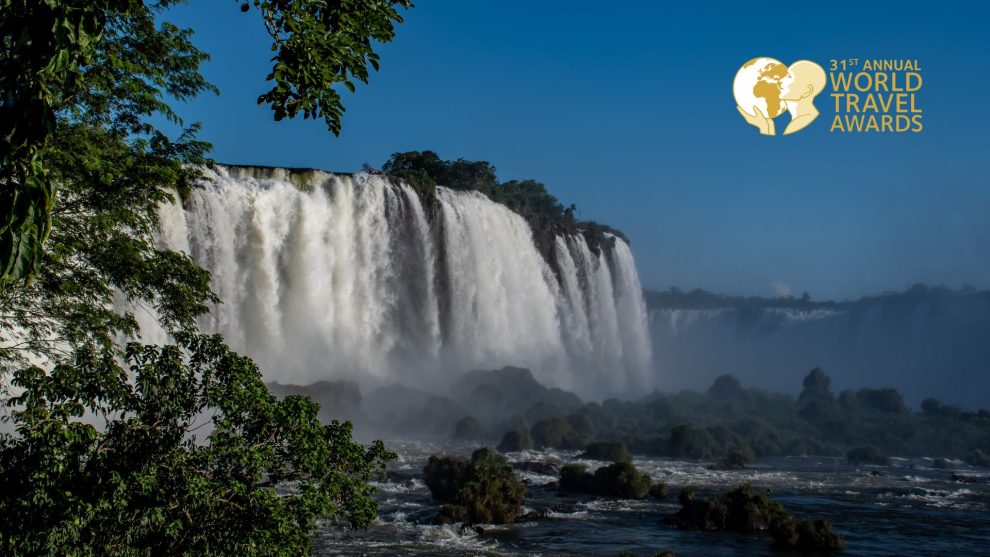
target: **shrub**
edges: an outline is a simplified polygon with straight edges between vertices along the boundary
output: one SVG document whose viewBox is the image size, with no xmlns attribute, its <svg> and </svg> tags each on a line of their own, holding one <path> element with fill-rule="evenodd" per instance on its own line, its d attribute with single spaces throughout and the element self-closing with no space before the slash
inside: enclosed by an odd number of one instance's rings
<svg viewBox="0 0 990 557">
<path fill-rule="evenodd" d="M 621 462 L 631 460 L 631 456 L 624 443 L 620 442 L 593 442 L 587 446 L 586 451 L 578 457 L 583 458 L 614 462 Z"/>
<path fill-rule="evenodd" d="M 649 476 L 640 472 L 629 462 L 617 462 L 610 465 L 599 468 L 593 474 L 589 473 L 584 465 L 576 464 L 567 465 L 562 468 L 559 485 L 561 490 L 611 497 L 629 499 L 644 499 L 650 492 L 652 482 Z"/>
<path fill-rule="evenodd" d="M 438 523 L 455 521 L 471 524 L 483 523 L 492 524 L 505 524 L 514 522 L 527 494 L 525 486 L 513 473 L 511 466 L 503 458 L 486 447 L 475 450 L 470 460 L 455 456 L 431 456 L 424 470 L 424 481 L 430 489 L 434 500 L 445 503 L 437 519 Z"/>
</svg>

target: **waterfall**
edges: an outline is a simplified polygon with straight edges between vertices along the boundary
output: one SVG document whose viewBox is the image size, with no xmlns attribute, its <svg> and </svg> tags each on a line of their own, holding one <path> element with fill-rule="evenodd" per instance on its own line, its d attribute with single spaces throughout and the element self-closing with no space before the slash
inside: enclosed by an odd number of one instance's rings
<svg viewBox="0 0 990 557">
<path fill-rule="evenodd" d="M 582 235 L 556 237 L 549 263 L 535 246 L 531 230 L 522 217 L 481 194 L 437 188 L 436 201 L 425 205 L 413 188 L 373 174 L 336 175 L 314 171 L 217 167 L 180 203 L 161 208 L 161 245 L 185 252 L 211 273 L 212 288 L 222 301 L 199 324 L 204 331 L 222 333 L 231 346 L 257 360 L 267 380 L 299 384 L 331 379 L 350 379 L 366 385 L 396 382 L 431 387 L 449 382 L 453 372 L 513 365 L 530 368 L 539 381 L 597 399 L 656 386 L 649 373 L 651 352 L 645 308 L 632 254 L 625 242 L 609 235 L 609 246 L 593 251 Z"/>
</svg>

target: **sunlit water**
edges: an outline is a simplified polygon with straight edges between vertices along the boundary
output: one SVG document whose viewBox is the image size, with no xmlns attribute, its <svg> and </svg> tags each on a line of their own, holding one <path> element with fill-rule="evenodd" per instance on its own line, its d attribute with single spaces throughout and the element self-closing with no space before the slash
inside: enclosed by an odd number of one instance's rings
<svg viewBox="0 0 990 557">
<path fill-rule="evenodd" d="M 699 495 L 715 494 L 747 480 L 758 489 L 767 489 L 799 517 L 827 517 L 846 542 L 845 556 L 902 555 L 990 555 L 990 484 L 964 483 L 949 481 L 953 472 L 933 469 L 931 459 L 896 459 L 891 467 L 851 466 L 842 459 L 825 457 L 760 459 L 745 471 L 711 471 L 702 463 L 656 458 L 635 458 L 635 466 L 673 487 L 665 501 L 638 501 L 562 495 L 549 484 L 557 478 L 530 473 L 520 473 L 530 489 L 522 514 L 533 513 L 510 526 L 483 526 L 483 532 L 457 526 L 436 526 L 431 523 L 439 510 L 422 480 L 421 471 L 429 455 L 442 450 L 468 455 L 472 447 L 401 443 L 388 444 L 401 455 L 387 481 L 378 484 L 380 509 L 378 522 L 365 531 L 322 530 L 315 539 L 316 555 L 618 555 L 622 550 L 645 556 L 664 548 L 680 556 L 783 555 L 771 548 L 769 537 L 678 530 L 662 522 L 662 517 L 677 511 L 676 491 L 686 485 L 698 486 Z M 576 452 L 534 451 L 508 455 L 511 461 L 575 461 Z M 986 478 L 987 474 L 956 462 L 956 474 Z M 591 469 L 604 463 L 587 461 Z"/>
</svg>

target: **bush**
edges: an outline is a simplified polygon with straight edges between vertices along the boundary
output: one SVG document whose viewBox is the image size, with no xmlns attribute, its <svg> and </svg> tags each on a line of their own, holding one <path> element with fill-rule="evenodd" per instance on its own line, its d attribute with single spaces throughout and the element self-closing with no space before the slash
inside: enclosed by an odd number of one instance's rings
<svg viewBox="0 0 990 557">
<path fill-rule="evenodd" d="M 560 490 L 582 493 L 586 493 L 608 497 L 631 499 L 644 499 L 650 492 L 652 483 L 649 476 L 640 472 L 630 462 L 618 462 L 599 468 L 593 474 L 589 473 L 584 465 L 576 464 L 567 465 L 562 468 L 559 484 Z"/>
<path fill-rule="evenodd" d="M 743 484 L 717 497 L 705 500 L 696 500 L 693 488 L 685 488 L 678 497 L 682 507 L 678 512 L 665 518 L 664 521 L 679 528 L 713 531 L 727 530 L 744 534 L 767 533 L 773 537 L 777 548 L 810 551 L 832 551 L 842 549 L 842 540 L 832 530 L 831 524 L 826 519 L 819 519 L 814 522 L 797 521 L 789 511 L 778 502 L 770 500 L 767 495 L 754 492 L 749 484 Z"/>
<path fill-rule="evenodd" d="M 775 541 L 774 547 L 781 550 L 822 552 L 823 551 L 841 551 L 844 546 L 842 539 L 833 531 L 831 523 L 822 517 L 813 522 L 805 520 L 799 521 L 792 520 L 779 524 L 772 529 L 771 533 Z"/>
<path fill-rule="evenodd" d="M 880 452 L 880 450 L 873 446 L 863 446 L 851 449 L 847 453 L 847 459 L 849 463 L 854 465 L 865 464 L 884 466 L 889 466 L 891 462 L 890 458 Z"/>
<path fill-rule="evenodd" d="M 587 446 L 586 451 L 578 457 L 581 458 L 614 462 L 622 462 L 631 460 L 631 456 L 624 443 L 620 442 L 593 442 Z"/>
<path fill-rule="evenodd" d="M 176 335 L 177 345 L 162 347 L 129 344 L 125 353 L 131 369 L 123 370 L 113 352 L 79 351 L 73 364 L 60 364 L 47 373 L 36 366 L 15 372 L 12 383 L 22 394 L 5 402 L 18 435 L 0 435 L 0 553 L 7 555 L 296 555 L 309 553 L 318 519 L 363 528 L 375 519 L 377 506 L 367 481 L 384 474 L 386 462 L 395 456 L 377 442 L 367 449 L 351 440 L 351 423 L 319 423 L 319 406 L 302 396 L 288 396 L 278 401 L 265 387 L 259 370 L 250 360 L 230 351 L 219 336 Z M 205 415 L 213 430 L 203 439 L 192 436 Z M 101 430 L 77 419 L 85 411 L 106 424 Z"/>
<path fill-rule="evenodd" d="M 531 434 L 536 446 L 543 448 L 578 449 L 582 448 L 588 443 L 573 428 L 566 419 L 557 417 L 537 422 L 531 429 Z"/>
<path fill-rule="evenodd" d="M 525 450 L 529 450 L 534 448 L 534 441 L 530 435 L 521 431 L 508 431 L 503 437 L 496 449 L 500 452 L 513 452 Z"/>
<path fill-rule="evenodd" d="M 445 503 L 437 518 L 438 522 L 459 522 L 471 524 L 507 524 L 515 521 L 527 493 L 525 486 L 513 473 L 511 466 L 503 458 L 486 447 L 475 450 L 470 460 L 454 456 L 431 456 L 424 470 L 424 481 L 430 489 L 434 500 Z"/>
<path fill-rule="evenodd" d="M 669 486 L 664 482 L 660 481 L 651 486 L 649 492 L 650 497 L 661 500 L 666 498 L 669 494 Z"/>
</svg>

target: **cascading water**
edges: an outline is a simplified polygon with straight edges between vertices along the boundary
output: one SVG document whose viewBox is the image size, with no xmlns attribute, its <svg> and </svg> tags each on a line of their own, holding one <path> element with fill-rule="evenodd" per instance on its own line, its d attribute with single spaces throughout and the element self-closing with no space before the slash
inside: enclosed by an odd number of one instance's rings
<svg viewBox="0 0 990 557">
<path fill-rule="evenodd" d="M 593 251 L 581 235 L 557 237 L 551 254 L 556 272 L 535 247 L 530 228 L 522 217 L 479 193 L 437 188 L 436 202 L 426 207 L 411 187 L 369 174 L 342 176 L 313 171 L 303 174 L 283 170 L 218 167 L 179 204 L 162 207 L 160 240 L 165 246 L 186 252 L 212 274 L 212 287 L 222 301 L 200 325 L 206 331 L 222 333 L 230 345 L 259 361 L 267 380 L 293 384 L 330 379 L 351 379 L 367 385 L 394 382 L 433 386 L 449 381 L 451 372 L 515 365 L 530 368 L 538 380 L 597 399 L 654 385 L 649 373 L 651 354 L 645 307 L 632 255 L 626 243 L 616 238 L 610 247 Z"/>
</svg>

